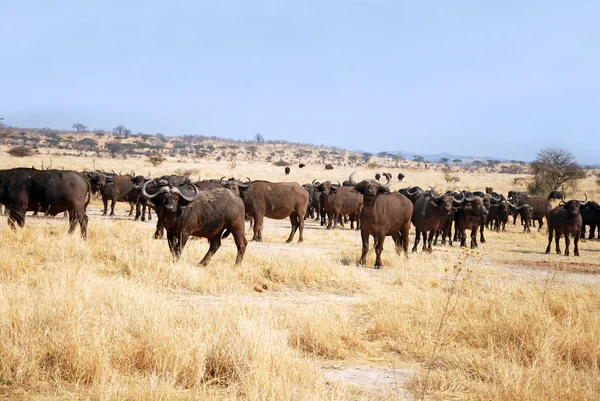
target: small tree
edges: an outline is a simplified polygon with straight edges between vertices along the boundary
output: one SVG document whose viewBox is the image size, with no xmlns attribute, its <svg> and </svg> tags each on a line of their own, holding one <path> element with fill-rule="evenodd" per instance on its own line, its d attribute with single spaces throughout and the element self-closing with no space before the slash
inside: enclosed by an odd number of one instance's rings
<svg viewBox="0 0 600 401">
<path fill-rule="evenodd" d="M 416 163 L 420 163 L 424 162 L 424 157 L 416 155 L 413 157 L 413 161 L 418 162 Z"/>
<path fill-rule="evenodd" d="M 458 158 L 454 159 L 453 158 L 453 163 L 456 164 L 461 164 L 462 162 L 462 160 Z"/>
<path fill-rule="evenodd" d="M 264 138 L 262 134 L 260 133 L 256 133 L 254 137 L 255 141 L 260 144 L 260 143 L 264 143 Z"/>
<path fill-rule="evenodd" d="M 578 181 L 586 177 L 585 171 L 577 164 L 573 155 L 568 150 L 560 149 L 548 148 L 540 151 L 537 156 L 536 160 L 530 164 L 531 171 L 534 177 L 527 185 L 528 190 L 532 193 L 537 194 L 547 194 L 553 190 L 562 189 L 576 189 Z"/>
<path fill-rule="evenodd" d="M 321 151 L 320 150 L 319 155 L 322 159 L 322 163 L 324 164 L 325 163 L 325 159 L 326 159 L 329 153 L 330 152 L 325 151 Z"/>
<path fill-rule="evenodd" d="M 125 130 L 128 130 L 122 125 L 121 125 L 114 127 L 112 130 L 113 134 L 120 136 L 124 134 Z"/>
<path fill-rule="evenodd" d="M 76 129 L 77 132 L 83 132 L 87 131 L 87 126 L 81 123 L 76 123 L 74 124 L 73 124 L 72 128 Z"/>
<path fill-rule="evenodd" d="M 446 164 L 448 163 L 450 159 L 446 157 L 442 157 L 444 158 L 440 158 L 440 163 L 442 164 Z"/>
<path fill-rule="evenodd" d="M 448 183 L 453 183 L 458 182 L 460 181 L 459 177 L 453 175 L 452 173 L 452 169 L 449 167 L 443 167 L 442 170 L 444 176 L 444 180 Z"/>
<path fill-rule="evenodd" d="M 364 163 L 368 163 L 371 158 L 372 158 L 372 154 L 367 152 L 363 153 L 362 153 L 361 157 L 364 162 Z"/>
<path fill-rule="evenodd" d="M 356 155 L 350 155 L 349 154 L 348 159 L 354 166 L 358 160 L 358 156 Z"/>
</svg>

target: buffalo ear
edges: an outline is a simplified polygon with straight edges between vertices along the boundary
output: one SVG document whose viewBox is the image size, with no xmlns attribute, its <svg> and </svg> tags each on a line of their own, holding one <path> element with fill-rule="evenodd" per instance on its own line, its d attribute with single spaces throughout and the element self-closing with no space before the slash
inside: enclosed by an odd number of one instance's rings
<svg viewBox="0 0 600 401">
<path fill-rule="evenodd" d="M 382 194 L 386 193 L 390 193 L 390 192 L 389 188 L 388 188 L 381 186 L 380 186 L 378 190 L 378 193 Z"/>
</svg>

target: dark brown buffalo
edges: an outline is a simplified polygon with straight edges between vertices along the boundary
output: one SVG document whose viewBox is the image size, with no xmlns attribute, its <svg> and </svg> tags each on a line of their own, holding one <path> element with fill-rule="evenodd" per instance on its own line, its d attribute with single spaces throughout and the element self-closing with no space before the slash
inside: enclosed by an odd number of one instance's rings
<svg viewBox="0 0 600 401">
<path fill-rule="evenodd" d="M 405 176 L 404 174 L 400 173 L 398 175 L 398 179 L 401 183 L 402 181 Z"/>
<path fill-rule="evenodd" d="M 423 251 L 432 252 L 432 246 L 434 235 L 437 234 L 439 229 L 443 229 L 449 215 L 451 215 L 455 207 L 463 203 L 465 196 L 461 193 L 459 197 L 455 198 L 452 194 L 446 193 L 441 195 L 432 190 L 424 193 L 415 203 L 412 218 L 412 223 L 416 229 L 415 241 L 412 252 L 416 252 L 420 239 L 421 232 L 423 237 Z M 429 238 L 427 238 L 427 232 L 429 232 Z"/>
<path fill-rule="evenodd" d="M 531 232 L 530 228 L 533 220 L 533 207 L 526 203 L 518 205 L 510 203 L 510 213 L 515 213 L 521 217 L 521 221 L 523 226 L 524 232 Z"/>
<path fill-rule="evenodd" d="M 254 229 L 253 241 L 262 241 L 262 237 L 263 221 L 264 217 L 275 219 L 283 219 L 289 216 L 292 226 L 290 234 L 286 242 L 291 242 L 297 230 L 299 229 L 299 242 L 303 242 L 304 216 L 308 206 L 309 198 L 306 190 L 296 183 L 275 183 L 257 180 L 247 184 L 238 183 L 240 193 L 245 205 L 247 214 L 254 219 Z"/>
<path fill-rule="evenodd" d="M 474 196 L 472 193 L 466 192 L 465 195 L 465 200 L 455 213 L 455 231 L 456 239 L 460 240 L 462 248 L 466 246 L 466 230 L 471 230 L 471 248 L 474 249 L 478 247 L 477 238 L 477 233 L 481 225 L 482 219 L 489 213 L 485 206 L 483 197 Z"/>
<path fill-rule="evenodd" d="M 353 179 L 355 173 L 351 173 L 349 180 L 354 186 L 355 190 L 363 195 L 363 208 L 360 216 L 361 224 L 362 253 L 358 264 L 365 265 L 369 244 L 369 235 L 374 237 L 376 257 L 375 268 L 382 267 L 381 255 L 386 236 L 392 236 L 398 253 L 402 250 L 408 252 L 410 226 L 413 212 L 413 204 L 403 195 L 397 192 L 389 192 L 389 180 L 384 185 L 374 180 L 364 180 L 357 184 Z"/>
<path fill-rule="evenodd" d="M 375 175 L 375 179 L 378 181 L 380 181 L 381 177 L 381 174 L 380 173 L 376 173 Z"/>
<path fill-rule="evenodd" d="M 305 166 L 305 164 L 301 163 L 297 166 L 300 168 L 304 168 Z"/>
<path fill-rule="evenodd" d="M 545 253 L 549 255 L 553 236 L 555 233 L 556 250 L 557 254 L 561 254 L 559 242 L 561 236 L 564 235 L 565 239 L 565 250 L 564 255 L 569 257 L 570 235 L 574 236 L 574 255 L 579 256 L 578 244 L 582 226 L 582 219 L 579 208 L 587 203 L 587 195 L 585 195 L 586 200 L 581 202 L 577 200 L 571 200 L 565 203 L 564 196 L 559 205 L 550 211 L 548 215 L 548 244 Z"/>
<path fill-rule="evenodd" d="M 330 164 L 326 164 L 325 167 L 326 170 L 332 170 L 335 168 Z"/>
<path fill-rule="evenodd" d="M 81 235 L 85 240 L 87 236 L 88 217 L 85 211 L 90 200 L 91 194 L 90 183 L 78 172 L 67 170 L 39 170 L 27 168 L 15 168 L 8 170 L 0 170 L 0 201 L 9 211 L 8 224 L 12 229 L 16 229 L 15 222 L 22 228 L 25 223 L 25 213 L 29 210 L 43 210 L 47 215 L 54 216 L 64 211 L 68 212 L 70 226 L 68 232 L 73 233 L 78 223 L 80 227 Z"/>
<path fill-rule="evenodd" d="M 319 193 L 319 201 L 321 221 L 320 223 L 323 227 L 326 223 L 327 217 L 327 213 L 329 202 L 329 196 L 331 192 L 336 190 L 340 186 L 338 180 L 338 184 L 333 184 L 329 181 L 325 181 L 317 185 L 316 189 Z M 313 180 L 313 185 L 316 185 L 315 180 Z"/>
<path fill-rule="evenodd" d="M 222 188 L 210 189 L 201 191 L 193 184 L 189 182 L 181 186 L 172 186 L 165 180 L 159 181 L 153 180 L 142 185 L 142 195 L 153 203 L 158 217 L 167 232 L 167 238 L 170 250 L 175 259 L 179 258 L 190 236 L 208 238 L 210 246 L 208 251 L 200 263 L 205 266 L 221 245 L 221 239 L 232 233 L 238 251 L 235 264 L 242 263 L 247 243 L 245 236 L 244 205 L 241 199 L 229 190 Z M 151 193 L 148 193 L 150 187 L 152 187 Z"/>
<path fill-rule="evenodd" d="M 307 212 L 304 219 L 309 218 L 319 220 L 321 215 L 320 199 L 321 193 L 317 188 L 320 184 L 313 181 L 314 184 L 304 184 L 303 186 L 309 194 L 309 203 L 307 208 Z"/>
<path fill-rule="evenodd" d="M 549 200 L 561 200 L 565 197 L 565 193 L 561 191 L 556 190 L 552 190 L 554 191 L 551 191 L 547 198 Z"/>
<path fill-rule="evenodd" d="M 600 227 L 600 206 L 597 202 L 593 201 L 588 201 L 586 204 L 581 206 L 580 211 L 582 218 L 582 223 L 581 238 L 585 238 L 585 226 L 590 226 L 590 230 L 588 239 L 594 239 L 596 231 L 596 228 Z M 598 229 L 598 238 L 600 238 L 600 229 Z"/>
<path fill-rule="evenodd" d="M 350 216 L 351 225 L 351 229 L 354 229 L 354 222 L 356 219 L 357 223 L 356 229 L 360 228 L 359 218 L 363 205 L 363 196 L 351 187 L 338 186 L 337 188 L 332 187 L 327 200 L 325 211 L 329 218 L 327 229 L 336 228 L 339 221 L 343 227 L 342 217 L 347 215 Z"/>
<path fill-rule="evenodd" d="M 487 194 L 491 194 L 494 193 L 493 188 L 491 187 L 487 187 L 486 186 L 485 191 Z"/>
<path fill-rule="evenodd" d="M 130 206 L 129 216 L 132 216 L 135 207 L 140 196 L 139 188 L 145 181 L 144 177 L 142 176 L 108 174 L 94 171 L 86 173 L 89 178 L 92 190 L 100 193 L 104 207 L 103 211 L 103 215 L 107 214 L 109 200 L 111 203 L 111 209 L 110 216 L 114 216 L 114 210 L 116 202 L 127 202 Z"/>
<path fill-rule="evenodd" d="M 284 170 L 285 174 L 285 175 L 289 175 L 291 170 L 289 166 L 286 166 Z"/>
</svg>

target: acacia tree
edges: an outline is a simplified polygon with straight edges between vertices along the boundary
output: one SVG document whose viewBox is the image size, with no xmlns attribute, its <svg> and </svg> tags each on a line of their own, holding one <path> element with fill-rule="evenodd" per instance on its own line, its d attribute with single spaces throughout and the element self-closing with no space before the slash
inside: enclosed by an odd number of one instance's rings
<svg viewBox="0 0 600 401">
<path fill-rule="evenodd" d="M 564 189 L 575 189 L 577 185 L 578 181 L 586 177 L 585 171 L 577 164 L 573 155 L 568 150 L 562 149 L 548 148 L 540 151 L 537 156 L 536 160 L 530 164 L 531 171 L 534 176 L 527 186 L 529 191 L 533 193 L 540 194 L 548 193 L 553 190 Z"/>
<path fill-rule="evenodd" d="M 83 132 L 87 131 L 88 127 L 85 125 L 81 123 L 77 123 L 73 124 L 72 128 L 76 129 L 77 132 Z"/>
</svg>

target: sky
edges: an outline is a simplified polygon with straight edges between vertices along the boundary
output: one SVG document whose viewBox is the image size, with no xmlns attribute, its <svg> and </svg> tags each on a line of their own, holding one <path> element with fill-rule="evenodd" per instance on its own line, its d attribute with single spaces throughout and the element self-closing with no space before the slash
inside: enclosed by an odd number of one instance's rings
<svg viewBox="0 0 600 401">
<path fill-rule="evenodd" d="M 377 152 L 405 150 L 424 154 L 447 153 L 533 161 L 538 150 L 549 147 L 569 149 L 581 163 L 600 164 L 600 1 L 467 1 L 332 0 L 180 1 L 0 0 L 0 117 L 12 126 L 69 129 L 77 121 L 93 129 L 109 129 L 122 124 L 134 132 L 209 135 L 238 139 L 252 139 L 257 132 L 268 138 Z"/>
</svg>

